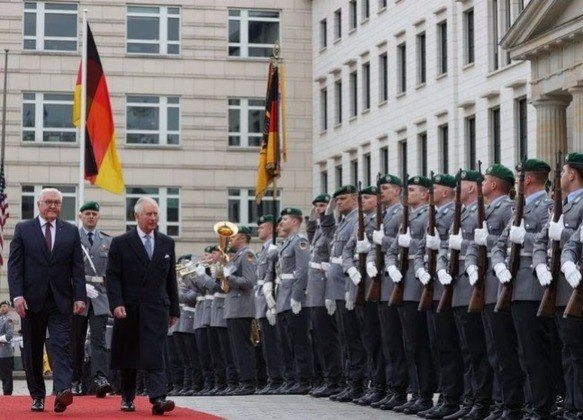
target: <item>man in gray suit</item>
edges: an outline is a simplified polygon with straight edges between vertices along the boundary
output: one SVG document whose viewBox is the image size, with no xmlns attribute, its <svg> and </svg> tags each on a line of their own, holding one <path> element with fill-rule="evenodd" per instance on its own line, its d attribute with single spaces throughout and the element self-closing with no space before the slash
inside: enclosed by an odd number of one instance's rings
<svg viewBox="0 0 583 420">
<path fill-rule="evenodd" d="M 73 364 L 73 380 L 71 388 L 74 395 L 82 395 L 81 383 L 84 357 L 84 346 L 87 334 L 87 327 L 90 326 L 91 364 L 91 375 L 94 380 L 96 395 L 100 399 L 113 390 L 108 380 L 108 356 L 105 339 L 105 335 L 109 310 L 109 306 L 105 284 L 105 272 L 107 264 L 108 253 L 111 240 L 110 236 L 96 228 L 100 218 L 100 204 L 94 201 L 88 201 L 80 207 L 79 216 L 83 226 L 79 229 L 83 252 L 87 294 L 89 299 L 85 310 L 82 314 L 73 316 L 72 323 L 71 349 Z"/>
<path fill-rule="evenodd" d="M 11 342 L 14 336 L 14 327 L 13 322 L 9 314 L 10 305 L 10 301 L 4 301 L 0 303 L 0 380 L 2 381 L 3 395 L 12 395 L 13 389 L 13 372 L 14 364 L 12 343 Z"/>
</svg>

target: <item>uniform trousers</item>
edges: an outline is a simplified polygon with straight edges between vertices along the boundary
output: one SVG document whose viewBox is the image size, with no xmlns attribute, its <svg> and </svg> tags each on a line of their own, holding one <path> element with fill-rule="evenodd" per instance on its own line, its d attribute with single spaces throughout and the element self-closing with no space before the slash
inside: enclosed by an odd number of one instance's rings
<svg viewBox="0 0 583 420">
<path fill-rule="evenodd" d="M 318 337 L 318 346 L 322 356 L 322 363 L 324 378 L 327 386 L 340 386 L 343 381 L 343 371 L 342 354 L 339 331 L 335 316 L 329 316 L 326 307 L 310 307 L 313 328 L 316 336 Z"/>
<path fill-rule="evenodd" d="M 385 389 L 386 385 L 385 362 L 382 350 L 382 340 L 379 333 L 380 329 L 380 322 L 376 302 L 366 301 L 364 305 L 357 305 L 355 309 L 362 333 L 364 347 L 367 355 L 369 370 L 367 377 L 369 377 L 374 388 L 382 393 Z"/>
<path fill-rule="evenodd" d="M 166 366 L 167 371 L 170 378 L 170 382 L 177 390 L 181 390 L 183 388 L 184 380 L 184 371 L 183 364 L 180 357 L 176 338 L 175 337 L 175 332 L 173 334 L 167 337 L 167 357 L 168 363 Z"/>
<path fill-rule="evenodd" d="M 408 364 L 404 347 L 403 333 L 397 307 L 388 305 L 386 301 L 380 301 L 377 306 L 379 316 L 382 345 L 385 360 L 387 384 L 393 392 L 397 393 L 402 395 L 406 393 L 409 382 Z"/>
<path fill-rule="evenodd" d="M 297 381 L 297 375 L 295 367 L 295 361 L 294 348 L 292 344 L 292 340 L 286 318 L 277 316 L 276 325 L 278 339 L 283 357 L 284 375 L 284 380 L 287 385 L 294 385 Z"/>
<path fill-rule="evenodd" d="M 14 363 L 14 359 L 11 355 L 11 357 L 0 357 L 0 379 L 2 382 L 3 395 L 12 395 L 13 389 L 13 375 Z"/>
<path fill-rule="evenodd" d="M 284 366 L 280 343 L 278 339 L 276 326 L 270 325 L 266 317 L 258 319 L 261 333 L 261 343 L 264 359 L 266 363 L 269 383 L 275 386 L 280 386 L 283 382 L 283 378 Z"/>
<path fill-rule="evenodd" d="M 347 358 L 347 362 L 345 375 L 348 383 L 351 387 L 362 387 L 365 379 L 367 364 L 367 359 L 366 352 L 362 343 L 361 331 L 355 310 L 350 311 L 346 309 L 346 304 L 345 300 L 336 300 L 336 306 L 337 322 L 340 327 L 341 337 Z"/>
<path fill-rule="evenodd" d="M 206 330 L 208 334 L 208 344 L 214 372 L 214 386 L 221 388 L 227 385 L 227 372 L 226 363 L 221 348 L 218 331 L 223 328 L 213 327 L 207 327 Z"/>
<path fill-rule="evenodd" d="M 557 317 L 559 334 L 563 343 L 563 369 L 565 380 L 565 396 L 563 406 L 565 410 L 573 412 L 583 413 L 583 319 L 571 318 L 563 318 L 563 313 L 566 307 L 559 307 Z"/>
<path fill-rule="evenodd" d="M 195 337 L 198 357 L 204 382 L 204 387 L 208 388 L 212 388 L 215 382 L 214 373 L 214 367 L 209 346 L 208 331 L 209 328 L 207 326 L 195 329 Z"/>
<path fill-rule="evenodd" d="M 399 314 L 408 345 L 405 350 L 411 354 L 413 360 L 416 368 L 416 375 L 419 386 L 419 397 L 424 400 L 432 400 L 434 394 L 437 388 L 437 382 L 435 369 L 430 348 L 429 335 L 426 313 L 418 311 L 419 302 L 405 301 L 398 309 Z"/>
<path fill-rule="evenodd" d="M 108 315 L 95 315 L 93 311 L 93 306 L 90 302 L 88 316 L 72 315 L 71 344 L 71 352 L 73 364 L 73 381 L 81 381 L 82 375 L 85 352 L 85 343 L 87 335 L 87 328 L 90 327 L 91 371 L 92 377 L 101 376 L 107 377 L 109 373 L 108 356 L 105 337 Z"/>
<path fill-rule="evenodd" d="M 251 328 L 252 318 L 230 318 L 226 320 L 231 346 L 232 353 L 236 362 L 238 369 L 240 383 L 246 386 L 255 387 L 257 382 L 256 374 L 255 349 L 251 339 Z"/>
<path fill-rule="evenodd" d="M 179 351 L 182 355 L 182 359 L 184 372 L 184 387 L 190 387 L 196 390 L 200 390 L 203 385 L 203 379 L 201 367 L 198 355 L 198 349 L 196 343 L 196 338 L 194 332 L 175 332 L 174 336 L 177 341 Z"/>
<path fill-rule="evenodd" d="M 295 368 L 298 382 L 302 385 L 311 385 L 313 378 L 313 357 L 311 339 L 309 332 L 309 312 L 307 308 L 302 308 L 298 314 L 294 314 L 291 309 L 277 314 L 277 324 L 287 330 L 286 332 L 290 340 L 291 347 L 292 345 L 295 364 Z"/>
<path fill-rule="evenodd" d="M 223 327 L 210 327 L 214 329 L 218 340 L 219 346 L 217 347 L 213 347 L 211 342 L 211 348 L 217 349 L 222 357 L 225 366 L 226 374 L 226 381 L 228 385 L 238 386 L 239 382 L 239 378 L 232 351 L 231 344 L 227 328 Z"/>
</svg>

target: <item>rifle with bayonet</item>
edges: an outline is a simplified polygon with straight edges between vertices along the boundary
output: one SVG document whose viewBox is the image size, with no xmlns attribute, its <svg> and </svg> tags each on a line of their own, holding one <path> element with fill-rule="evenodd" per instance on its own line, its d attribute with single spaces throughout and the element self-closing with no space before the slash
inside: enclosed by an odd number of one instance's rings
<svg viewBox="0 0 583 420">
<path fill-rule="evenodd" d="M 371 281 L 367 295 L 367 299 L 370 301 L 376 302 L 380 301 L 381 289 L 381 277 L 384 270 L 384 255 L 382 251 L 382 246 L 377 244 L 375 247 L 375 265 L 377 270 L 377 274 Z M 380 184 L 381 174 L 377 173 L 377 196 L 376 219 L 376 230 L 380 230 L 383 229 L 383 217 L 381 197 L 381 191 Z"/>
<path fill-rule="evenodd" d="M 434 280 L 436 276 L 437 255 L 438 251 L 426 248 L 427 262 L 427 266 L 430 277 L 429 281 L 423 288 L 418 308 L 419 311 L 426 311 L 432 309 L 433 305 Z M 429 210 L 427 232 L 428 235 L 435 235 L 436 219 L 436 214 L 433 181 L 434 174 L 431 170 L 431 178 L 432 182 L 429 191 Z"/>
<path fill-rule="evenodd" d="M 359 272 L 361 275 L 361 280 L 357 287 L 357 292 L 355 300 L 355 304 L 360 305 L 365 305 L 365 282 L 364 280 L 366 276 L 366 263 L 367 253 L 358 253 L 359 267 Z M 358 193 L 357 197 L 358 209 L 358 227 L 357 238 L 359 241 L 363 241 L 365 237 L 365 225 L 363 208 L 362 203 L 362 184 L 359 180 L 358 185 Z"/>
<path fill-rule="evenodd" d="M 389 300 L 389 306 L 400 306 L 403 302 L 404 280 L 409 264 L 409 248 L 400 247 L 398 259 L 399 270 L 404 278 L 401 281 L 395 284 Z M 408 173 L 404 181 L 403 192 L 403 200 L 402 204 L 403 210 L 400 231 L 401 234 L 406 234 L 408 229 L 409 223 L 408 187 Z"/>
<path fill-rule="evenodd" d="M 468 312 L 482 312 L 485 305 L 485 282 L 488 265 L 487 249 L 487 245 L 480 245 L 478 248 L 478 277 L 477 281 L 474 285 L 473 291 L 468 306 Z M 477 227 L 482 229 L 485 218 L 485 207 L 482 184 L 483 180 L 481 172 L 481 161 L 478 161 L 478 170 L 480 174 L 477 180 Z"/>
</svg>

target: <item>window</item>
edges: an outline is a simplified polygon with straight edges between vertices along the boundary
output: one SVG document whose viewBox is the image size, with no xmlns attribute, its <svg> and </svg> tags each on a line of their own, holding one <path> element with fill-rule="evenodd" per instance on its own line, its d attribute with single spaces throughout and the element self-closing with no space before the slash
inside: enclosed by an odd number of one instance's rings
<svg viewBox="0 0 583 420">
<path fill-rule="evenodd" d="M 328 115 L 327 98 L 327 89 L 325 88 L 320 90 L 320 130 L 323 132 L 327 130 L 327 119 Z"/>
<path fill-rule="evenodd" d="M 474 48 L 475 44 L 474 39 L 474 9 L 470 9 L 464 12 L 464 64 L 469 64 L 474 62 Z"/>
<path fill-rule="evenodd" d="M 158 225 L 161 232 L 174 237 L 180 236 L 180 189 L 171 187 L 136 187 L 126 187 L 126 231 L 130 230 L 138 224 L 135 220 L 134 207 L 139 198 L 143 196 L 148 196 L 154 199 L 158 203 L 159 209 L 159 218 Z"/>
<path fill-rule="evenodd" d="M 518 148 L 517 146 L 518 154 L 516 161 L 520 161 L 523 156 L 528 156 L 528 132 L 527 109 L 527 103 L 526 96 L 515 100 L 516 118 L 517 138 Z"/>
<path fill-rule="evenodd" d="M 368 153 L 363 155 L 363 172 L 364 184 L 368 185 L 372 185 L 371 168 L 371 157 L 370 153 Z"/>
<path fill-rule="evenodd" d="M 370 15 L 370 0 L 361 0 L 361 21 L 365 21 L 365 20 L 369 19 Z"/>
<path fill-rule="evenodd" d="M 473 115 L 465 118 L 465 131 L 466 139 L 467 161 L 467 167 L 470 169 L 476 169 L 477 158 L 476 155 L 476 123 L 475 116 Z"/>
<path fill-rule="evenodd" d="M 252 230 L 252 235 L 256 235 L 257 231 L 256 222 L 261 215 L 270 214 L 275 214 L 277 218 L 280 213 L 281 199 L 281 190 L 277 190 L 277 198 L 274 200 L 272 189 L 266 191 L 265 196 L 260 204 L 256 204 L 255 197 L 255 190 L 252 188 L 246 188 L 242 189 L 230 188 L 228 191 L 228 220 L 239 225 L 247 226 Z"/>
<path fill-rule="evenodd" d="M 357 187 L 359 178 L 358 169 L 358 161 L 359 160 L 355 159 L 350 162 L 350 166 L 351 184 Z"/>
<path fill-rule="evenodd" d="M 180 98 L 175 96 L 163 97 L 165 96 L 147 96 L 131 95 L 126 97 L 126 143 L 131 144 L 172 145 L 178 145 L 180 142 Z"/>
<path fill-rule="evenodd" d="M 328 20 L 324 19 L 320 21 L 320 49 L 323 49 L 327 47 L 327 21 Z"/>
<path fill-rule="evenodd" d="M 523 0 L 519 0 L 518 3 L 518 12 L 521 13 L 524 9 L 525 5 L 525 1 Z"/>
<path fill-rule="evenodd" d="M 445 124 L 438 127 L 439 135 L 440 155 L 441 165 L 441 169 L 440 167 L 442 173 L 449 173 L 449 133 L 448 124 Z"/>
<path fill-rule="evenodd" d="M 405 93 L 406 91 L 406 43 L 403 43 L 397 46 L 398 68 L 398 85 L 397 89 L 398 93 Z"/>
<path fill-rule="evenodd" d="M 229 132 L 228 145 L 236 147 L 260 147 L 264 129 L 265 101 L 262 99 L 248 99 L 242 98 L 240 99 L 228 99 L 229 115 Z"/>
<path fill-rule="evenodd" d="M 349 30 L 354 30 L 357 26 L 357 7 L 356 0 L 350 0 L 349 3 Z"/>
<path fill-rule="evenodd" d="M 370 63 L 368 62 L 362 65 L 362 105 L 363 111 L 370 109 Z"/>
<path fill-rule="evenodd" d="M 170 7 L 140 6 L 135 6 L 127 6 L 127 32 L 126 49 L 128 53 L 174 55 L 180 53 L 180 7 Z"/>
<path fill-rule="evenodd" d="M 490 41 L 492 53 L 491 62 L 492 60 L 491 66 L 492 70 L 497 70 L 499 67 L 499 59 L 498 36 L 498 0 L 491 0 L 491 12 L 492 14 L 490 28 L 491 30 Z"/>
<path fill-rule="evenodd" d="M 447 47 L 447 21 L 443 21 L 437 25 L 438 43 L 438 73 L 439 75 L 447 73 L 448 66 Z"/>
<path fill-rule="evenodd" d="M 27 50 L 50 51 L 77 51 L 77 39 L 78 5 L 74 3 L 28 2 L 24 2 L 24 27 L 23 48 Z"/>
<path fill-rule="evenodd" d="M 382 147 L 380 150 L 380 172 L 383 174 L 387 174 L 389 171 L 389 166 L 388 164 L 389 160 L 389 156 L 388 147 Z"/>
<path fill-rule="evenodd" d="M 491 108 L 490 111 L 490 131 L 492 156 L 492 163 L 501 163 L 501 138 L 500 115 L 500 108 Z"/>
<path fill-rule="evenodd" d="M 320 174 L 320 189 L 321 193 L 327 193 L 328 189 L 328 172 L 326 171 L 322 171 Z"/>
<path fill-rule="evenodd" d="M 341 164 L 337 166 L 336 165 L 335 169 L 336 187 L 337 189 L 343 186 L 343 169 Z"/>
<path fill-rule="evenodd" d="M 341 21 L 342 23 L 341 9 L 337 9 L 334 13 L 335 32 L 335 40 L 337 40 L 341 39 L 342 33 L 342 26 Z"/>
<path fill-rule="evenodd" d="M 25 142 L 68 143 L 72 143 L 76 142 L 76 129 L 72 122 L 73 104 L 73 95 L 66 93 L 42 93 L 24 92 L 23 97 L 22 124 L 22 140 Z"/>
<path fill-rule="evenodd" d="M 380 11 L 381 11 L 387 8 L 387 0 L 379 0 L 378 6 L 379 10 Z"/>
<path fill-rule="evenodd" d="M 427 157 L 428 159 L 427 140 L 427 132 L 422 133 L 418 134 L 418 139 L 419 161 L 420 173 L 425 176 L 427 176 L 428 170 L 428 162 Z"/>
<path fill-rule="evenodd" d="M 379 102 L 384 102 L 388 100 L 388 62 L 387 53 L 382 53 L 384 54 L 379 55 Z"/>
<path fill-rule="evenodd" d="M 76 186 L 64 185 L 21 185 L 21 220 L 32 219 L 38 215 L 38 208 L 36 204 L 37 198 L 43 188 L 57 188 L 63 195 L 60 218 L 68 222 L 75 224 L 77 223 L 78 207 L 76 200 Z"/>
<path fill-rule="evenodd" d="M 425 32 L 424 32 L 417 35 L 417 80 L 417 84 L 420 85 L 426 83 L 426 36 Z"/>
<path fill-rule="evenodd" d="M 273 47 L 276 41 L 280 41 L 280 11 L 261 10 L 229 9 L 229 40 L 228 45 L 230 57 L 271 57 L 273 52 Z"/>
<path fill-rule="evenodd" d="M 342 79 L 341 81 L 340 79 L 335 81 L 334 87 L 335 91 L 335 124 L 341 124 L 342 122 Z"/>
<path fill-rule="evenodd" d="M 505 34 L 512 25 L 512 15 L 511 4 L 510 0 L 505 0 L 504 9 L 504 15 L 505 19 L 504 26 L 504 32 Z M 511 63 L 510 52 L 509 50 L 504 50 L 505 62 L 506 66 L 507 65 Z"/>
<path fill-rule="evenodd" d="M 357 75 L 357 71 L 350 72 L 349 78 L 350 100 L 350 116 L 353 117 L 357 115 L 358 109 L 358 98 Z"/>
<path fill-rule="evenodd" d="M 407 156 L 408 158 L 407 149 L 407 140 L 403 140 L 399 142 L 400 161 L 401 177 L 402 180 L 407 180 L 408 178 L 408 173 Z"/>
</svg>

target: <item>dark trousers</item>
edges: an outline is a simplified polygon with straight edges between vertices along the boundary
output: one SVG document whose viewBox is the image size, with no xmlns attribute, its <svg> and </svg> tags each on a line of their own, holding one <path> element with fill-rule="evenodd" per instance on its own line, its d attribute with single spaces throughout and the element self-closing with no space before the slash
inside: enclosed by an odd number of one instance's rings
<svg viewBox="0 0 583 420">
<path fill-rule="evenodd" d="M 46 394 L 43 372 L 43 352 L 47 329 L 51 338 L 50 350 L 49 354 L 53 373 L 54 391 L 59 392 L 70 387 L 72 380 L 72 367 L 70 347 L 71 314 L 62 314 L 58 309 L 50 293 L 42 309 L 35 313 L 28 311 L 25 318 L 21 318 L 24 348 L 23 353 L 24 363 L 29 393 L 32 398 L 44 398 Z"/>
<path fill-rule="evenodd" d="M 479 313 L 468 313 L 468 306 L 454 307 L 454 316 L 461 339 L 468 351 L 472 373 L 473 395 L 474 403 L 483 407 L 488 407 L 492 401 L 493 379 L 493 370 L 488 360 L 487 349 L 484 327 L 481 314 Z"/>
<path fill-rule="evenodd" d="M 295 366 L 295 357 L 290 328 L 287 324 L 287 318 L 277 316 L 276 329 L 277 327 L 277 335 L 283 357 L 282 361 L 284 368 L 284 382 L 289 385 L 297 383 L 297 374 Z"/>
<path fill-rule="evenodd" d="M 416 374 L 419 387 L 419 397 L 425 400 L 431 400 L 437 388 L 435 367 L 433 361 L 430 346 L 428 327 L 426 313 L 418 311 L 418 302 L 412 302 L 408 301 L 403 303 L 398 309 L 404 333 L 407 337 L 407 342 L 410 347 L 405 350 L 411 353 L 416 369 Z"/>
<path fill-rule="evenodd" d="M 209 349 L 213 349 L 210 353 L 212 361 L 214 373 L 214 380 L 215 386 L 220 387 L 226 386 L 227 382 L 226 375 L 226 364 L 225 360 L 221 347 L 218 330 L 223 329 L 216 327 L 207 327 Z"/>
<path fill-rule="evenodd" d="M 85 343 L 87 335 L 87 328 L 90 327 L 91 369 L 91 377 L 101 376 L 108 377 L 109 371 L 108 356 L 105 337 L 108 315 L 95 315 L 93 311 L 93 306 L 89 303 L 89 311 L 87 316 L 76 315 L 72 315 L 71 341 L 71 352 L 73 364 L 73 381 L 81 381 L 82 376 L 85 351 Z"/>
<path fill-rule="evenodd" d="M 172 383 L 173 386 L 178 389 L 182 389 L 184 381 L 184 370 L 180 352 L 177 342 L 177 338 L 175 337 L 175 333 L 171 334 L 173 335 L 167 337 L 167 360 L 168 362 L 167 367 L 167 371 L 169 378 L 169 383 Z"/>
<path fill-rule="evenodd" d="M 386 363 L 386 370 L 387 384 L 394 393 L 405 394 L 409 383 L 409 376 L 408 367 L 404 345 L 402 328 L 397 308 L 393 306 L 388 306 L 387 302 L 379 302 L 377 308 L 379 315 L 380 327 L 383 353 Z"/>
<path fill-rule="evenodd" d="M 309 332 L 309 313 L 307 308 L 303 308 L 297 315 L 290 310 L 282 312 L 277 315 L 277 322 L 287 329 L 287 334 L 291 339 L 291 344 L 293 351 L 296 373 L 298 382 L 302 385 L 310 385 L 313 379 L 313 357 L 311 339 Z"/>
<path fill-rule="evenodd" d="M 340 386 L 343 381 L 343 372 L 342 353 L 340 341 L 340 335 L 335 317 L 328 315 L 326 307 L 310 307 L 313 330 L 318 339 L 318 346 L 322 355 L 323 373 L 327 385 Z"/>
<path fill-rule="evenodd" d="M 583 413 L 583 319 L 571 318 L 563 318 L 564 307 L 559 308 L 557 317 L 560 337 L 563 343 L 563 369 L 565 380 L 565 389 L 564 410 Z"/>
<path fill-rule="evenodd" d="M 208 327 L 203 327 L 195 330 L 195 336 L 198 356 L 205 387 L 213 387 L 215 382 L 214 373 L 214 367 L 209 346 L 208 331 Z"/>
<path fill-rule="evenodd" d="M 189 387 L 196 390 L 200 390 L 203 385 L 203 378 L 198 355 L 198 350 L 196 344 L 195 334 L 193 333 L 175 332 L 174 335 L 177 340 L 178 347 L 182 354 L 182 358 L 184 373 L 183 387 L 187 388 Z"/>
<path fill-rule="evenodd" d="M 13 389 L 13 379 L 14 357 L 0 357 L 0 379 L 2 382 L 3 395 L 12 395 Z"/>
<path fill-rule="evenodd" d="M 360 327 L 357 317 L 356 312 L 347 310 L 344 300 L 336 300 L 336 306 L 337 322 L 340 327 L 341 336 L 347 357 L 347 362 L 345 375 L 350 386 L 357 387 L 362 387 L 366 376 L 367 360 L 366 352 L 362 343 Z"/>
<path fill-rule="evenodd" d="M 227 384 L 235 386 L 239 386 L 239 377 L 236 365 L 234 359 L 229 336 L 228 329 L 225 327 L 217 327 L 216 331 L 220 345 L 220 351 L 222 355 L 225 364 L 226 372 L 226 378 Z"/>
<path fill-rule="evenodd" d="M 267 318 L 261 318 L 258 320 L 261 333 L 261 343 L 264 359 L 266 364 L 269 383 L 277 386 L 283 384 L 283 376 L 284 366 L 280 343 L 277 336 L 277 327 L 269 324 Z"/>
<path fill-rule="evenodd" d="M 508 313 L 494 312 L 495 303 L 486 305 L 482 314 L 486 335 L 489 357 L 497 363 L 497 370 L 495 364 L 492 365 L 496 373 L 499 377 L 502 395 L 502 402 L 504 407 L 513 410 L 521 407 L 524 403 L 524 374 L 521 367 L 518 355 L 519 353 L 518 341 L 511 314 Z M 493 358 L 489 353 L 493 351 L 494 353 Z"/>
<path fill-rule="evenodd" d="M 146 386 L 150 400 L 151 401 L 157 398 L 165 397 L 167 390 L 167 379 L 165 369 L 145 369 L 145 375 Z M 137 369 L 122 369 L 120 375 L 120 380 L 121 396 L 123 400 L 129 402 L 135 400 L 137 381 Z"/>
<path fill-rule="evenodd" d="M 362 333 L 363 344 L 367 355 L 369 370 L 367 377 L 371 379 L 372 387 L 379 391 L 384 391 L 386 386 L 385 363 L 382 348 L 382 342 L 380 332 L 380 322 L 376 302 L 366 301 L 363 306 L 357 305 L 355 309 Z"/>
<path fill-rule="evenodd" d="M 251 338 L 251 328 L 252 318 L 232 318 L 226 320 L 231 344 L 231 348 L 238 368 L 239 378 L 241 384 L 247 386 L 255 387 L 257 381 L 256 374 L 255 351 Z"/>
</svg>

